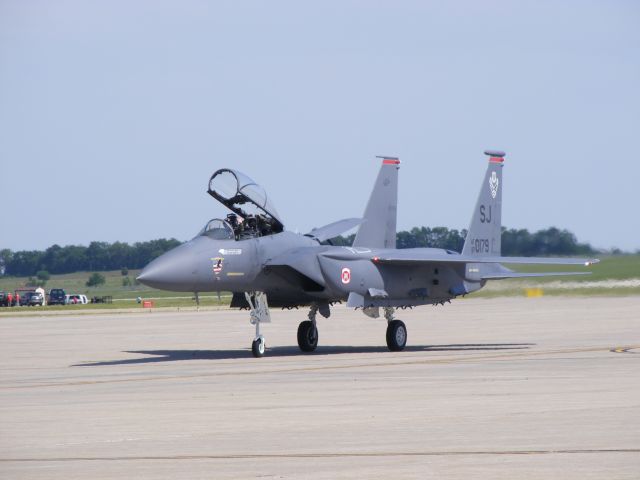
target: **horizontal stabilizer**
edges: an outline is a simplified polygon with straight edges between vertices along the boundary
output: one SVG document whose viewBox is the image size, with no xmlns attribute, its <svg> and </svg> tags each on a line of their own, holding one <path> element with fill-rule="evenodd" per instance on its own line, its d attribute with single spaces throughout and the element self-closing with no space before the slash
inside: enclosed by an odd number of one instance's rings
<svg viewBox="0 0 640 480">
<path fill-rule="evenodd" d="M 580 275 L 590 275 L 592 272 L 548 272 L 530 273 L 508 272 L 503 273 L 493 273 L 485 274 L 481 275 L 481 279 L 486 280 L 508 279 L 511 278 L 523 278 L 540 277 L 557 276 Z"/>
<path fill-rule="evenodd" d="M 364 219 L 358 218 L 350 218 L 337 221 L 319 228 L 315 228 L 305 235 L 316 239 L 321 242 L 338 236 L 354 228 L 362 223 Z"/>
</svg>

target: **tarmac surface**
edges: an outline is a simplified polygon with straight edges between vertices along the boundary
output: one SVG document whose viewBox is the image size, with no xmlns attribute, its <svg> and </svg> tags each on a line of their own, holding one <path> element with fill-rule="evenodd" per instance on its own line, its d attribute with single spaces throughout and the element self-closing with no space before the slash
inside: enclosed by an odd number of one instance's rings
<svg viewBox="0 0 640 480">
<path fill-rule="evenodd" d="M 268 354 L 255 360 L 249 351 L 253 333 L 246 311 L 169 312 L 0 318 L 0 479 L 190 478 L 427 478 L 450 479 L 576 478 L 640 479 L 640 298 L 544 298 L 464 299 L 442 307 L 424 307 L 397 313 L 408 326 L 408 349 L 390 354 L 384 344 L 386 322 L 337 306 L 329 319 L 319 318 L 320 346 L 314 354 L 301 354 L 296 345 L 297 323 L 306 318 L 306 311 L 272 311 L 273 323 L 264 326 Z"/>
</svg>

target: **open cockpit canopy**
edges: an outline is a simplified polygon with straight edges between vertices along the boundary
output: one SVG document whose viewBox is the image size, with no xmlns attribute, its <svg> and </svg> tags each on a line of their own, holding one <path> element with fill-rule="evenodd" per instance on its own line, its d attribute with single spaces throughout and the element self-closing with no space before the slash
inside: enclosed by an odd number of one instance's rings
<svg viewBox="0 0 640 480">
<path fill-rule="evenodd" d="M 257 236 L 262 236 L 282 232 L 284 227 L 279 215 L 263 188 L 249 177 L 241 172 L 229 169 L 219 169 L 212 175 L 209 182 L 208 193 L 236 214 L 240 219 L 229 218 L 238 239 L 245 235 L 246 226 L 256 230 Z M 244 225 L 242 231 L 237 231 L 236 221 Z"/>
</svg>

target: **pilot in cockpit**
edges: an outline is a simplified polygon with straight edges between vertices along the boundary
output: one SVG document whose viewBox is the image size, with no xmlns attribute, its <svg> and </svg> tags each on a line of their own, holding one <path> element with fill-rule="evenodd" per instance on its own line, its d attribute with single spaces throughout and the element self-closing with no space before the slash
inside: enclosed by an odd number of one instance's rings
<svg viewBox="0 0 640 480">
<path fill-rule="evenodd" d="M 266 216 L 261 214 L 256 215 L 258 230 L 261 236 L 267 236 L 272 234 L 272 228 L 271 224 Z"/>
<path fill-rule="evenodd" d="M 238 218 L 236 214 L 235 213 L 231 213 L 226 216 L 228 222 L 234 230 L 238 227 L 239 223 L 238 222 Z"/>
<path fill-rule="evenodd" d="M 236 239 L 240 236 L 243 229 L 242 226 L 242 219 L 238 217 L 239 216 L 234 213 L 232 213 L 227 215 L 227 221 L 232 228 L 236 237 Z"/>
<path fill-rule="evenodd" d="M 255 216 L 250 214 L 245 218 L 245 230 L 247 230 L 254 234 L 254 236 L 257 231 L 257 220 Z"/>
</svg>

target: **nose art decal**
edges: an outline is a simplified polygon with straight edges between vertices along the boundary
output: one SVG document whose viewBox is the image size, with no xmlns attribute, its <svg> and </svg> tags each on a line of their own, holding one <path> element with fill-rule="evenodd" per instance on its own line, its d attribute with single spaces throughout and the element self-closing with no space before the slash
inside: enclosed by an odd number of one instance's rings
<svg viewBox="0 0 640 480">
<path fill-rule="evenodd" d="M 223 262 L 224 258 L 222 257 L 216 257 L 211 259 L 213 263 L 213 271 L 216 275 L 220 274 L 223 268 Z"/>
</svg>

